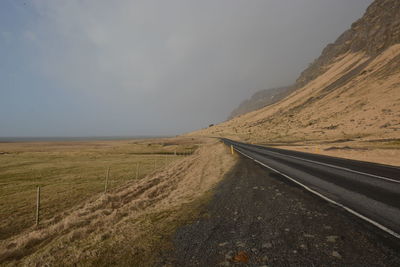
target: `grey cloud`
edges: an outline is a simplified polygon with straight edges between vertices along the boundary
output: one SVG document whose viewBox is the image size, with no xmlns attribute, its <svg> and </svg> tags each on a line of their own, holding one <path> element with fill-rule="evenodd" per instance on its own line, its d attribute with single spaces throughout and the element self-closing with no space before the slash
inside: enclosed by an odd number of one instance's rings
<svg viewBox="0 0 400 267">
<path fill-rule="evenodd" d="M 258 90 L 292 83 L 303 68 L 316 57 L 327 43 L 331 42 L 357 18 L 361 15 L 371 0 L 305 0 L 291 1 L 287 0 L 199 1 L 121 1 L 91 0 L 84 1 L 72 0 L 41 0 L 34 3 L 40 18 L 32 27 L 28 37 L 34 37 L 38 53 L 36 60 L 45 76 L 78 95 L 83 92 L 91 97 L 93 101 L 87 104 L 88 113 L 80 119 L 89 120 L 96 113 L 96 118 L 87 123 L 78 122 L 75 133 L 88 133 L 89 129 L 81 130 L 82 125 L 90 126 L 101 134 L 173 134 L 191 130 L 224 120 L 232 109 L 243 99 Z"/>
</svg>

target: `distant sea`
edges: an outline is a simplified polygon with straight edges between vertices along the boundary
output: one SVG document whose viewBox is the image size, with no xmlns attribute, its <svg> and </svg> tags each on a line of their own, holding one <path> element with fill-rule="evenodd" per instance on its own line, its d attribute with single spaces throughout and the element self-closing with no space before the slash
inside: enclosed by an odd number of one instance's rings
<svg viewBox="0 0 400 267">
<path fill-rule="evenodd" d="M 85 136 L 83 137 L 0 137 L 0 143 L 11 142 L 36 142 L 59 141 L 86 141 L 117 140 L 138 139 L 142 139 L 161 138 L 170 137 L 168 136 Z"/>
</svg>

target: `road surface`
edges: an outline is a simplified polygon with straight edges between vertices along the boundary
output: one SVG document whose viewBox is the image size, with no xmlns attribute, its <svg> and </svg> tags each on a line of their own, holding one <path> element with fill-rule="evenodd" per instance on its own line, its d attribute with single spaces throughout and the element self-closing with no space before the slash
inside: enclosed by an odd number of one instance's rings
<svg viewBox="0 0 400 267">
<path fill-rule="evenodd" d="M 396 238 L 400 238 L 400 168 L 391 166 L 332 157 L 315 154 L 279 149 L 247 144 L 226 139 L 222 139 L 225 144 L 232 145 L 234 149 L 245 156 L 270 169 L 284 176 L 314 194 L 338 206 L 384 231 Z"/>
<path fill-rule="evenodd" d="M 400 266 L 400 250 L 397 242 L 388 242 L 396 238 L 388 238 L 386 234 L 380 235 L 376 228 L 322 199 L 311 194 L 282 175 L 268 169 L 240 154 L 234 153 L 239 157 L 237 165 L 227 174 L 215 189 L 211 201 L 202 209 L 201 214 L 196 220 L 179 228 L 173 236 L 173 247 L 160 255 L 158 266 Z"/>
</svg>

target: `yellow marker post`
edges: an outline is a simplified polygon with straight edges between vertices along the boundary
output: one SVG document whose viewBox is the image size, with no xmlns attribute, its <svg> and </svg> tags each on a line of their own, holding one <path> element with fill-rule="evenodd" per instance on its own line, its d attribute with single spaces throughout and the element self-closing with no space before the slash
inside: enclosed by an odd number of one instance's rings
<svg viewBox="0 0 400 267">
<path fill-rule="evenodd" d="M 231 146 L 231 153 L 233 156 L 234 153 L 234 149 L 232 144 Z"/>
</svg>

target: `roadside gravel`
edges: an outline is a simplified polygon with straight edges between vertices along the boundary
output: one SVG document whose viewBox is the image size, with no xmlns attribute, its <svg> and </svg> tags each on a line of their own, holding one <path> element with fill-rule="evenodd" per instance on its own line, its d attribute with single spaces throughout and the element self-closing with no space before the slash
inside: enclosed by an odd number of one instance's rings
<svg viewBox="0 0 400 267">
<path fill-rule="evenodd" d="M 387 240 L 367 225 L 339 209 L 332 206 L 288 182 L 282 177 L 267 170 L 248 159 L 241 158 L 239 162 L 217 187 L 213 198 L 204 210 L 200 219 L 189 225 L 179 228 L 174 236 L 174 250 L 165 253 L 159 264 L 179 266 L 301 266 L 400 266 L 400 250 L 398 241 Z"/>
</svg>

